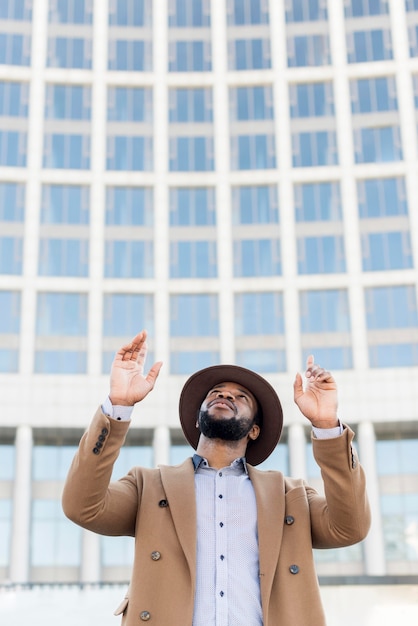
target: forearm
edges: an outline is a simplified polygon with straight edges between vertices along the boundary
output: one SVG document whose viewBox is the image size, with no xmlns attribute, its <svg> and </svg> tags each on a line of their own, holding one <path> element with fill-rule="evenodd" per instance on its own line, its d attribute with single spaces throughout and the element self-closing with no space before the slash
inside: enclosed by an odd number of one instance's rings
<svg viewBox="0 0 418 626">
<path fill-rule="evenodd" d="M 65 514 L 73 521 L 82 526 L 98 532 L 109 532 L 110 520 L 112 521 L 112 534 L 130 534 L 131 519 L 129 519 L 129 512 L 125 510 L 126 522 L 120 519 L 120 486 L 115 482 L 109 490 L 113 466 L 125 439 L 130 423 L 111 419 L 99 409 L 96 413 L 88 429 L 83 436 L 69 471 L 62 495 L 62 503 Z"/>
<path fill-rule="evenodd" d="M 370 524 L 370 513 L 366 490 L 366 482 L 364 473 L 352 444 L 354 433 L 346 427 L 342 435 L 334 439 L 324 440 L 313 439 L 313 450 L 315 458 L 321 468 L 321 473 L 324 484 L 325 498 L 317 496 L 312 496 L 311 503 L 312 531 L 315 547 L 338 547 L 352 544 L 362 540 L 367 534 Z"/>
</svg>

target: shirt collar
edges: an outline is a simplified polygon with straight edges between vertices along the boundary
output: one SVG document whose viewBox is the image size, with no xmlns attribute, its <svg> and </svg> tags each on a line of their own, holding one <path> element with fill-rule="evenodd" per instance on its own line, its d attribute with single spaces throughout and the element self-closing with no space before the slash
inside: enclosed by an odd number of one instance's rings
<svg viewBox="0 0 418 626">
<path fill-rule="evenodd" d="M 232 462 L 230 466 L 236 468 L 240 466 L 243 468 L 244 472 L 248 475 L 248 470 L 246 461 L 245 457 L 239 457 Z M 196 472 L 199 467 L 205 462 L 209 467 L 207 460 L 196 453 L 195 453 L 192 458 L 193 463 L 195 471 Z"/>
</svg>

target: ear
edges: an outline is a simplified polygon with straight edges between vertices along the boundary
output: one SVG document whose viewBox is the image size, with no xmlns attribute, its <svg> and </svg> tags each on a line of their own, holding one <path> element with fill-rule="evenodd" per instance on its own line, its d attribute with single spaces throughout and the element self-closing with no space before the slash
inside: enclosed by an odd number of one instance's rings
<svg viewBox="0 0 418 626">
<path fill-rule="evenodd" d="M 251 429 L 248 435 L 249 438 L 254 441 L 259 437 L 260 431 L 260 427 L 256 424 L 254 424 Z"/>
</svg>

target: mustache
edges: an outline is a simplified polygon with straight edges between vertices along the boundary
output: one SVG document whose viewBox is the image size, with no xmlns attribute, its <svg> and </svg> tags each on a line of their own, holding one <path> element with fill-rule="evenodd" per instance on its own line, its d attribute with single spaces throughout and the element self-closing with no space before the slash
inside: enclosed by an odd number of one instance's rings
<svg viewBox="0 0 418 626">
<path fill-rule="evenodd" d="M 237 408 L 235 404 L 229 400 L 226 399 L 221 397 L 218 397 L 208 403 L 207 408 L 209 408 L 215 404 L 219 403 L 226 404 L 236 415 L 237 411 Z"/>
</svg>

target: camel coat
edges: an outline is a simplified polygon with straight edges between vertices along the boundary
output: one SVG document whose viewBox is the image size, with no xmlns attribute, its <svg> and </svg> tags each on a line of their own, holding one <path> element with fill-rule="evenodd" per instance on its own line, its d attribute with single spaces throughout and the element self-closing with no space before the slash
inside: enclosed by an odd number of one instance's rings
<svg viewBox="0 0 418 626">
<path fill-rule="evenodd" d="M 177 467 L 162 466 L 157 469 L 134 468 L 121 480 L 109 484 L 113 466 L 126 435 L 130 423 L 113 420 L 98 410 L 89 428 L 83 437 L 69 472 L 63 494 L 63 510 L 71 520 L 85 528 L 104 535 L 126 535 L 135 537 L 135 556 L 130 587 L 116 614 L 122 614 L 122 626 L 139 626 L 147 621 L 156 626 L 192 626 L 196 564 L 196 519 L 193 464 L 190 458 Z M 322 471 L 326 496 L 322 497 L 300 479 L 285 478 L 281 473 L 247 466 L 257 501 L 260 583 L 264 626 L 324 626 L 325 622 L 311 548 L 332 548 L 345 546 L 358 542 L 366 536 L 370 522 L 364 474 L 351 443 L 354 435 L 346 426 L 342 435 L 330 440 L 313 440 L 314 455 Z"/>
</svg>

